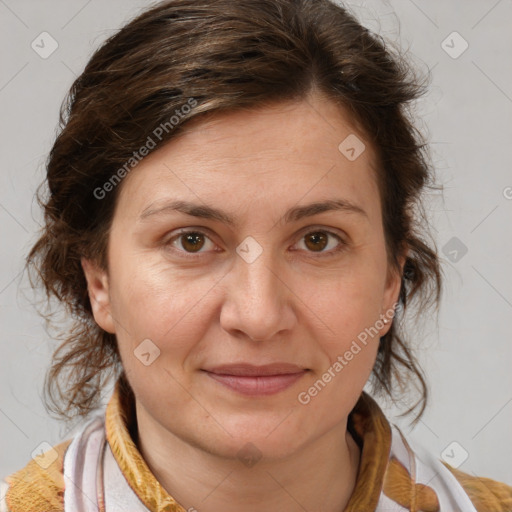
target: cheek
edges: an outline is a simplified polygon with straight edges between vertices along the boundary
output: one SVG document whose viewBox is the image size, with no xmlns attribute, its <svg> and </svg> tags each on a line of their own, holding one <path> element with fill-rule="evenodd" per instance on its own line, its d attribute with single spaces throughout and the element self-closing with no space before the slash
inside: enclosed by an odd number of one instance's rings
<svg viewBox="0 0 512 512">
<path fill-rule="evenodd" d="M 139 264 L 135 273 L 120 273 L 112 281 L 113 302 L 120 327 L 116 332 L 117 341 L 123 367 L 137 396 L 142 397 L 144 402 L 158 409 L 162 389 L 166 389 L 167 396 L 172 396 L 176 406 L 184 405 L 187 397 L 178 382 L 190 387 L 185 381 L 182 369 L 188 356 L 198 341 L 204 337 L 203 330 L 208 321 L 198 316 L 202 312 L 201 308 L 195 307 L 205 293 L 197 282 L 186 288 L 179 286 L 179 280 L 173 279 L 161 272 L 157 273 Z"/>
<path fill-rule="evenodd" d="M 326 331 L 325 341 L 330 351 L 342 348 L 346 343 L 355 338 L 366 328 L 373 326 L 380 316 L 383 296 L 384 279 L 383 275 L 384 270 L 380 260 L 370 258 L 362 259 L 323 279 L 321 283 L 313 283 L 307 280 L 299 294 L 303 297 L 307 297 L 307 305 L 314 313 L 319 323 Z"/>
<path fill-rule="evenodd" d="M 196 342 L 202 338 L 204 330 L 208 327 L 208 309 L 204 307 L 205 297 L 212 285 L 211 277 L 191 277 L 186 272 L 174 270 L 169 266 L 151 263 L 150 258 L 125 258 L 119 260 L 119 265 L 111 272 L 111 288 L 112 310 L 119 327 L 116 332 L 121 355 L 126 365 L 133 364 L 133 353 L 144 340 L 149 339 L 158 347 L 162 355 L 170 354 L 174 364 L 181 364 Z"/>
<path fill-rule="evenodd" d="M 361 267 L 360 271 L 356 271 L 338 278 L 338 282 L 324 289 L 324 293 L 311 294 L 309 303 L 320 320 L 323 334 L 316 337 L 316 343 L 323 356 L 322 363 L 309 382 L 302 388 L 299 402 L 304 405 L 312 416 L 319 418 L 326 425 L 335 425 L 343 411 L 350 411 L 355 404 L 374 367 L 380 340 L 378 321 L 381 313 L 382 287 L 382 280 L 377 268 Z M 335 411 L 332 404 L 336 404 Z"/>
</svg>

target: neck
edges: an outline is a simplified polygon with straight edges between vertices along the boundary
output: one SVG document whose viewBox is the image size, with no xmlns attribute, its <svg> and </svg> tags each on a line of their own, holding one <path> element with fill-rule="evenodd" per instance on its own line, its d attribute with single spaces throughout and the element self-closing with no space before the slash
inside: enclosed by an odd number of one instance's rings
<svg viewBox="0 0 512 512">
<path fill-rule="evenodd" d="M 194 445 L 170 432 L 151 418 L 141 407 L 137 404 L 138 448 L 152 472 L 165 490 L 188 511 L 215 512 L 233 512 L 237 511 L 254 512 L 264 510 L 285 510 L 289 512 L 302 512 L 307 509 L 322 512 L 340 512 L 344 510 L 354 489 L 360 461 L 360 449 L 346 428 L 346 421 L 287 457 L 278 460 L 265 457 L 251 467 L 244 466 L 237 458 L 225 458 Z"/>
</svg>

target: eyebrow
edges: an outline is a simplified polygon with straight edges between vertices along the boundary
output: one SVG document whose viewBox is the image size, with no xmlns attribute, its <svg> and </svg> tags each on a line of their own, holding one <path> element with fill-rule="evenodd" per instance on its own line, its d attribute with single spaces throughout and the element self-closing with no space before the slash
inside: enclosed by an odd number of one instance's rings
<svg viewBox="0 0 512 512">
<path fill-rule="evenodd" d="M 195 217 L 219 221 L 233 228 L 238 225 L 234 217 L 220 209 L 187 201 L 179 200 L 174 200 L 158 206 L 153 203 L 143 210 L 139 218 L 142 221 L 154 215 L 173 212 L 177 211 Z M 368 218 L 366 211 L 359 206 L 343 199 L 330 199 L 311 203 L 306 205 L 291 207 L 284 215 L 284 223 L 296 222 L 304 218 L 330 211 L 342 211 L 347 213 L 356 214 Z"/>
</svg>

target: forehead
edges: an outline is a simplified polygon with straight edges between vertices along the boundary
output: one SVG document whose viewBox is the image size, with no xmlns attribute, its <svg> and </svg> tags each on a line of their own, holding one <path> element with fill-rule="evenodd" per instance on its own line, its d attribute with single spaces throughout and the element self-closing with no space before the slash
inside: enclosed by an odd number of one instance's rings
<svg viewBox="0 0 512 512">
<path fill-rule="evenodd" d="M 380 215 L 380 204 L 375 169 L 374 150 L 344 110 L 321 97 L 311 97 L 306 100 L 285 103 L 255 110 L 232 112 L 214 115 L 206 119 L 195 119 L 188 123 L 180 136 L 166 143 L 141 161 L 124 180 L 118 205 L 130 216 L 141 215 L 151 205 L 170 200 L 186 200 L 219 206 L 234 212 L 244 209 L 273 212 L 297 203 L 341 197 L 362 206 L 369 215 Z"/>
</svg>

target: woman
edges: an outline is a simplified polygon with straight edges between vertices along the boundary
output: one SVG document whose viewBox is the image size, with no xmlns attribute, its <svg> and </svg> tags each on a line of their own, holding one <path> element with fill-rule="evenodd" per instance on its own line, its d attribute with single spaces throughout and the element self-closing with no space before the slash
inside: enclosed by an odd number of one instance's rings
<svg viewBox="0 0 512 512">
<path fill-rule="evenodd" d="M 422 191 L 432 180 L 425 146 L 406 113 L 406 108 L 423 90 L 404 62 L 339 6 L 325 0 L 219 0 L 215 1 L 173 0 L 152 7 L 107 41 L 94 55 L 72 87 L 47 167 L 48 196 L 44 199 L 45 229 L 27 259 L 48 291 L 64 304 L 76 322 L 55 354 L 47 382 L 50 404 L 65 417 L 92 413 L 109 378 L 117 381 L 105 413 L 96 414 L 76 435 L 35 458 L 26 467 L 6 478 L 4 510 L 209 511 L 303 510 L 332 511 L 477 511 L 512 510 L 512 488 L 502 483 L 468 475 L 411 446 L 363 388 L 371 376 L 374 391 L 394 395 L 395 387 L 416 382 L 421 391 L 417 421 L 426 406 L 427 386 L 403 332 L 403 319 L 414 303 L 422 313 L 439 299 L 441 280 L 438 258 L 417 218 Z"/>
</svg>

